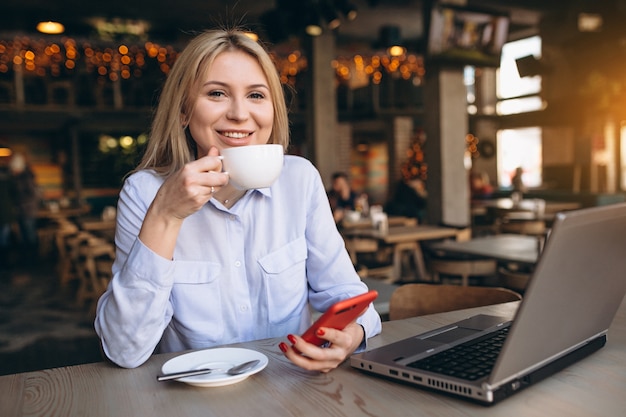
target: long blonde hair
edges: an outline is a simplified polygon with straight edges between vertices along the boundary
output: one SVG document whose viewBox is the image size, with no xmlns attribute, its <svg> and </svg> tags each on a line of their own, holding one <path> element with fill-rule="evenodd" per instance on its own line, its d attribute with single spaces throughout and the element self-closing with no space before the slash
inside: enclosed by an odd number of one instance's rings
<svg viewBox="0 0 626 417">
<path fill-rule="evenodd" d="M 223 52 L 237 50 L 247 53 L 258 61 L 267 79 L 274 109 L 274 118 L 272 131 L 268 143 L 281 144 L 286 152 L 289 142 L 289 123 L 284 95 L 276 67 L 264 46 L 248 37 L 244 32 L 238 29 L 222 29 L 203 32 L 190 41 L 177 59 L 165 82 L 153 120 L 148 145 L 141 161 L 135 171 L 143 169 L 153 169 L 162 176 L 167 177 L 178 171 L 185 164 L 196 158 L 196 145 L 187 128 L 188 121 L 194 109 L 194 91 L 218 55 Z"/>
</svg>

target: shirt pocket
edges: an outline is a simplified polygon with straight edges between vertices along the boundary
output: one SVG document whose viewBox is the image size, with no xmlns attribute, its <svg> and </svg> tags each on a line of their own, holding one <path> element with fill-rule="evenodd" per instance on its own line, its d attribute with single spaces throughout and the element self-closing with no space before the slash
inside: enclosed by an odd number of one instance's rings
<svg viewBox="0 0 626 417">
<path fill-rule="evenodd" d="M 307 295 L 306 262 L 307 256 L 307 248 L 305 238 L 301 237 L 289 243 L 258 260 L 263 272 L 266 285 L 266 294 L 268 305 L 268 316 L 270 324 L 285 324 L 292 321 L 299 323 L 302 310 L 306 307 Z"/>
<path fill-rule="evenodd" d="M 174 284 L 171 295 L 171 301 L 174 313 L 172 325 L 184 340 L 190 342 L 192 347 L 201 347 L 220 343 L 224 333 L 220 283 L 219 277 L 222 269 L 220 264 L 209 262 L 187 261 L 175 261 L 175 275 Z"/>
</svg>

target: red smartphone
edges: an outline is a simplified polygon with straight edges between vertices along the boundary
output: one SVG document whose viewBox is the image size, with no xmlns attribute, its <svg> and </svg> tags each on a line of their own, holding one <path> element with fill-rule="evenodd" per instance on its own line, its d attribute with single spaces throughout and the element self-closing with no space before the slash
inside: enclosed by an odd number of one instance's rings
<svg viewBox="0 0 626 417">
<path fill-rule="evenodd" d="M 303 339 L 310 343 L 320 346 L 327 342 L 315 335 L 319 327 L 328 327 L 341 330 L 342 329 L 365 312 L 371 302 L 377 298 L 378 292 L 372 289 L 366 293 L 355 296 L 348 299 L 339 301 L 334 304 L 313 323 L 302 336 Z"/>
</svg>

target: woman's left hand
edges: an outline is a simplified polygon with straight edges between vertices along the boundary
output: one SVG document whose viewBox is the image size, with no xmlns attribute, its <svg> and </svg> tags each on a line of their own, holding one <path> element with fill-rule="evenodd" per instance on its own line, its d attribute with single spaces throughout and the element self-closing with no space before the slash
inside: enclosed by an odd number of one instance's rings
<svg viewBox="0 0 626 417">
<path fill-rule="evenodd" d="M 319 371 L 325 373 L 334 369 L 344 362 L 348 356 L 352 354 L 360 345 L 364 337 L 364 331 L 361 325 L 353 322 L 341 330 L 331 328 L 323 327 L 318 330 L 317 336 L 329 342 L 329 347 L 320 347 L 307 342 L 299 336 L 288 334 L 288 338 L 292 345 L 290 346 L 283 342 L 279 343 L 279 347 L 286 357 L 295 364 L 307 370 Z"/>
</svg>

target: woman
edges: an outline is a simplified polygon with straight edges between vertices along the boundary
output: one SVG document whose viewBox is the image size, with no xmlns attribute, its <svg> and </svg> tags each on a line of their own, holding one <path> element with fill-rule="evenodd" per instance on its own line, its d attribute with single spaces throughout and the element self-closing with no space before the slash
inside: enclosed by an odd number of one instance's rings
<svg viewBox="0 0 626 417">
<path fill-rule="evenodd" d="M 329 342 L 325 349 L 310 344 L 298 337 L 311 323 L 309 305 L 322 312 L 335 302 L 367 291 L 354 270 L 343 241 L 336 229 L 319 172 L 305 158 L 286 156 L 281 175 L 270 188 L 243 191 L 230 185 L 219 156 L 223 148 L 276 142 L 288 147 L 288 122 L 285 102 L 276 69 L 264 48 L 237 30 L 219 30 L 200 34 L 182 51 L 164 86 L 153 124 L 148 148 L 137 170 L 126 180 L 119 198 L 116 235 L 116 256 L 111 284 L 99 301 L 95 326 L 106 355 L 121 367 L 137 367 L 155 351 L 170 352 L 286 335 L 291 344 L 279 343 L 279 347 L 290 361 L 308 370 L 331 371 L 380 330 L 380 318 L 372 307 L 342 331 L 323 328 L 319 335 Z"/>
</svg>

